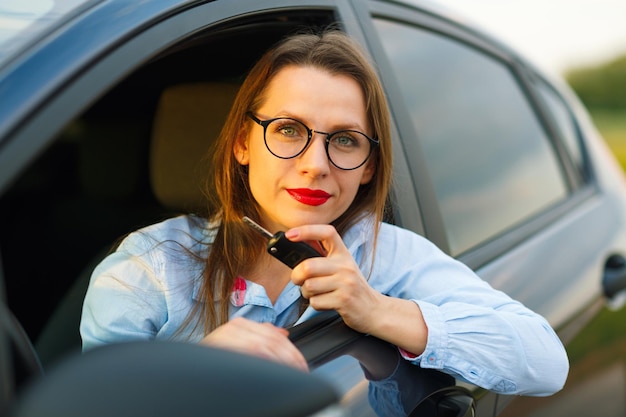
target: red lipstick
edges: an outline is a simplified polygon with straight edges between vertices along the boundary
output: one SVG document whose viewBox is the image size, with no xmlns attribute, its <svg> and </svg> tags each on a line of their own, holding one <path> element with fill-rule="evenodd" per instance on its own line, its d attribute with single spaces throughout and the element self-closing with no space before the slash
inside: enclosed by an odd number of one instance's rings
<svg viewBox="0 0 626 417">
<path fill-rule="evenodd" d="M 314 206 L 318 206 L 324 204 L 331 196 L 330 194 L 322 190 L 316 190 L 305 188 L 298 189 L 288 189 L 286 190 L 290 195 L 294 199 L 304 204 Z"/>
</svg>

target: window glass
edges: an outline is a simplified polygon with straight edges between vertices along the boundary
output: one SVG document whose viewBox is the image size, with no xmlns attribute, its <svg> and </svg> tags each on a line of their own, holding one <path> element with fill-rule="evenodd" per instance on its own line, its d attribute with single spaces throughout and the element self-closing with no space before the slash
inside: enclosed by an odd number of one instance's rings
<svg viewBox="0 0 626 417">
<path fill-rule="evenodd" d="M 445 227 L 451 253 L 457 255 L 523 221 L 565 197 L 567 190 L 565 181 L 551 144 L 519 85 L 507 67 L 489 56 L 456 41 L 421 29 L 377 18 L 376 24 L 414 126 L 417 138 L 402 137 L 403 141 L 418 140 L 424 152 Z"/>
<path fill-rule="evenodd" d="M 539 81 L 536 85 L 538 91 L 544 100 L 552 115 L 557 128 L 572 159 L 578 174 L 583 178 L 585 170 L 582 152 L 577 128 L 570 112 L 563 100 L 555 91 L 543 82 Z"/>
<path fill-rule="evenodd" d="M 71 11 L 85 4 L 87 0 L 68 0 L 64 1 L 42 0 L 3 0 L 0 4 L 0 62 L 14 53 L 19 51 L 21 47 L 55 25 L 60 23 Z"/>
</svg>

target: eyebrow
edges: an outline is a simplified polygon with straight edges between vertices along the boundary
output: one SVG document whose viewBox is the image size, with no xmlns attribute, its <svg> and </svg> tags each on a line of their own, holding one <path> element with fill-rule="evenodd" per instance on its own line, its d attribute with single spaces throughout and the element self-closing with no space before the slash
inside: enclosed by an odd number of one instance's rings
<svg viewBox="0 0 626 417">
<path fill-rule="evenodd" d="M 277 112 L 277 116 L 268 117 L 268 119 L 283 118 L 287 118 L 296 120 L 304 124 L 313 130 L 317 131 L 318 130 L 311 127 L 311 122 L 307 121 L 303 118 L 290 112 L 281 110 L 282 111 Z M 325 133 L 331 133 L 339 131 L 348 130 L 354 130 L 368 134 L 366 133 L 367 129 L 357 123 L 344 123 L 346 124 L 341 124 Z"/>
</svg>

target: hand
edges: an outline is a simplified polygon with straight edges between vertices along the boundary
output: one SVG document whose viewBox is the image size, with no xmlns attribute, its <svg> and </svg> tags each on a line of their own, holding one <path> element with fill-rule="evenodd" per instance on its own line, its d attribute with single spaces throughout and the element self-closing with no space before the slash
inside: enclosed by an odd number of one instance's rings
<svg viewBox="0 0 626 417">
<path fill-rule="evenodd" d="M 292 282 L 301 287 L 302 295 L 309 300 L 311 306 L 317 310 L 335 310 L 340 314 L 347 325 L 357 331 L 378 337 L 417 355 L 423 352 L 427 343 L 428 329 L 418 305 L 413 301 L 385 296 L 371 287 L 365 278 L 334 227 L 327 225 L 307 225 L 288 230 L 284 235 L 289 239 L 295 241 L 320 241 L 326 250 L 326 256 L 306 259 L 294 268 L 291 275 Z"/>
<path fill-rule="evenodd" d="M 347 325 L 356 330 L 365 333 L 369 332 L 375 310 L 380 305 L 384 296 L 370 286 L 352 256 L 334 227 L 327 225 L 308 225 L 288 230 L 285 235 L 289 239 L 293 241 L 310 241 L 321 242 L 327 255 L 320 258 L 309 258 L 297 265 L 292 272 L 291 279 L 297 285 L 301 286 L 302 295 L 309 300 L 311 306 L 317 310 L 335 310 L 340 314 Z"/>
<path fill-rule="evenodd" d="M 238 317 L 220 326 L 203 338 L 200 344 L 234 351 L 271 360 L 288 365 L 303 371 L 308 371 L 308 365 L 303 355 L 288 338 L 288 330 L 269 323 L 260 323 L 244 318 Z"/>
</svg>

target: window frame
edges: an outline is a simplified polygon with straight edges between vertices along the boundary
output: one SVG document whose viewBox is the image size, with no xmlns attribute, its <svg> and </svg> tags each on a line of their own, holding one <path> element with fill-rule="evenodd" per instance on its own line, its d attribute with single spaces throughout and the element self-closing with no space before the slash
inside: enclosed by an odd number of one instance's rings
<svg viewBox="0 0 626 417">
<path fill-rule="evenodd" d="M 579 124 L 573 111 L 563 94 L 557 87 L 554 81 L 549 81 L 544 77 L 527 67 L 523 67 L 523 75 L 527 80 L 538 107 L 542 109 L 541 114 L 545 117 L 547 126 L 552 129 L 554 136 L 560 138 L 557 142 L 561 145 L 560 150 L 563 156 L 565 165 L 571 178 L 571 182 L 574 188 L 579 188 L 594 182 L 593 171 L 591 164 L 591 159 L 585 145 L 583 130 Z M 573 156 L 566 143 L 566 139 L 562 136 L 562 130 L 554 115 L 551 104 L 547 103 L 540 90 L 542 89 L 547 90 L 562 107 L 566 114 L 576 137 L 574 138 L 580 157 L 581 169 L 578 168 Z"/>
</svg>

